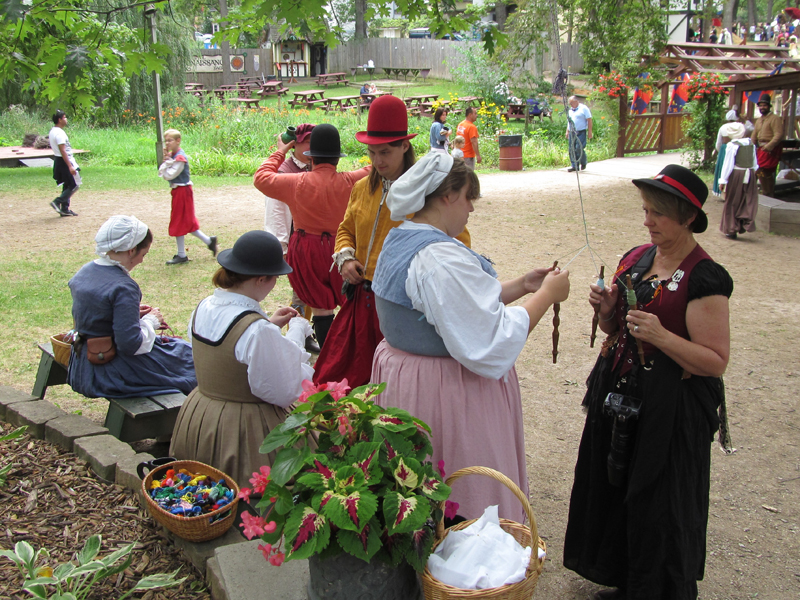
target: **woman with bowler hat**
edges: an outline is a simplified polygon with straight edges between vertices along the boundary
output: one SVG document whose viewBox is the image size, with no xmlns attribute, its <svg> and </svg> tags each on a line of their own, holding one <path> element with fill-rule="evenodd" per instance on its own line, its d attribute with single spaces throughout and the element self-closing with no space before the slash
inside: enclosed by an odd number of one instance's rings
<svg viewBox="0 0 800 600">
<path fill-rule="evenodd" d="M 336 235 L 334 260 L 343 280 L 347 298 L 332 324 L 328 337 L 331 344 L 323 348 L 315 365 L 315 384 L 347 379 L 352 388 L 369 383 L 374 352 L 383 337 L 380 328 L 371 287 L 371 281 L 384 240 L 391 229 L 401 224 L 391 219 L 385 203 L 391 185 L 416 162 L 415 153 L 410 141 L 416 134 L 408 134 L 408 119 L 405 103 L 398 97 L 389 95 L 379 97 L 372 103 L 368 115 L 367 130 L 355 133 L 356 140 L 366 145 L 372 165 L 370 176 L 355 184 L 343 219 Z M 466 228 L 458 238 L 469 246 L 469 235 Z"/>
<path fill-rule="evenodd" d="M 216 259 L 221 266 L 213 276 L 214 294 L 200 302 L 190 318 L 189 326 L 198 384 L 180 409 L 169 453 L 180 459 L 196 460 L 217 467 L 243 485 L 261 465 L 271 465 L 275 454 L 259 454 L 259 448 L 265 436 L 286 419 L 292 404 L 302 391 L 301 381 L 312 378 L 313 369 L 309 364 L 310 355 L 304 349 L 306 337 L 311 334 L 311 325 L 292 308 L 280 308 L 268 317 L 260 305 L 275 286 L 278 277 L 292 272 L 292 268 L 284 261 L 281 244 L 273 234 L 262 231 L 250 231 L 239 238 L 232 248 L 221 251 Z M 285 337 L 279 330 L 288 323 L 289 328 Z"/>
<path fill-rule="evenodd" d="M 697 598 L 697 581 L 703 579 L 709 499 L 710 443 L 719 428 L 721 444 L 728 445 L 722 376 L 728 364 L 730 345 L 728 302 L 734 285 L 726 270 L 712 260 L 693 237 L 707 229 L 708 219 L 702 209 L 709 190 L 699 177 L 684 167 L 669 164 L 655 178 L 632 181 L 639 189 L 650 242 L 629 251 L 623 257 L 609 286 L 591 285 L 589 304 L 599 307 L 599 324 L 608 336 L 587 382 L 588 389 L 583 402 L 587 415 L 577 461 L 564 549 L 564 566 L 596 583 L 613 588 L 596 592 L 595 599 L 657 600 L 664 599 L 685 600 Z M 628 280 L 635 296 L 636 307 L 629 307 Z"/>
</svg>

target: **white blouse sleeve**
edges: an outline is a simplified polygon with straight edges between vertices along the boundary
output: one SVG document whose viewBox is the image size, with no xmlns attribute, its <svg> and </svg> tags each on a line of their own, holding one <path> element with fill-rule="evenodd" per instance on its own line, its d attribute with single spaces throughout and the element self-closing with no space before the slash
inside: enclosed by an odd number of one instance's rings
<svg viewBox="0 0 800 600">
<path fill-rule="evenodd" d="M 501 283 L 483 271 L 478 260 L 463 248 L 455 244 L 444 242 L 429 245 L 415 256 L 409 268 L 406 291 L 415 309 L 423 313 L 442 338 L 452 357 L 472 372 L 487 378 L 500 379 L 512 368 L 527 339 L 530 316 L 522 306 L 506 307 L 500 299 Z"/>
<path fill-rule="evenodd" d="M 160 324 L 155 316 L 147 314 L 140 318 L 140 327 L 142 335 L 142 341 L 139 348 L 134 354 L 137 355 L 149 353 L 152 349 L 156 338 L 156 329 Z"/>
<path fill-rule="evenodd" d="M 240 337 L 235 347 L 235 356 L 238 361 L 248 366 L 248 380 L 252 393 L 266 402 L 285 408 L 294 403 L 302 392 L 302 380 L 311 379 L 315 370 L 308 364 L 310 354 L 282 335 L 278 327 L 266 320 L 261 319 L 250 325 Z"/>
</svg>

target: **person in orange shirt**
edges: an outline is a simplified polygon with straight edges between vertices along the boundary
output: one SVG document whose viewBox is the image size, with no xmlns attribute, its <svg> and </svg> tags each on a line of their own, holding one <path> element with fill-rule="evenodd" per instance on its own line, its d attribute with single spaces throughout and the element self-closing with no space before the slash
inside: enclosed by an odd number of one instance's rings
<svg viewBox="0 0 800 600">
<path fill-rule="evenodd" d="M 334 252 L 334 238 L 344 215 L 353 185 L 370 173 L 371 166 L 349 172 L 336 172 L 337 165 L 342 154 L 339 132 L 332 124 L 316 125 L 311 135 L 309 152 L 303 153 L 312 159 L 312 171 L 303 173 L 277 173 L 287 154 L 294 145 L 294 141 L 285 144 L 277 135 L 277 149 L 261 166 L 254 176 L 254 185 L 262 193 L 287 204 L 293 216 L 295 232 L 290 239 L 286 260 L 293 270 L 288 280 L 300 299 L 312 310 L 312 321 L 319 346 L 322 348 L 334 318 L 334 309 L 345 301 L 342 292 L 342 278 L 336 269 L 331 269 L 331 257 Z"/>
<path fill-rule="evenodd" d="M 464 157 L 464 161 L 467 166 L 474 170 L 477 164 L 480 164 L 482 160 L 478 143 L 478 129 L 474 124 L 478 116 L 476 107 L 467 107 L 465 114 L 465 119 L 457 126 L 457 135 L 461 136 L 465 139 L 465 144 L 463 149 Z"/>
</svg>

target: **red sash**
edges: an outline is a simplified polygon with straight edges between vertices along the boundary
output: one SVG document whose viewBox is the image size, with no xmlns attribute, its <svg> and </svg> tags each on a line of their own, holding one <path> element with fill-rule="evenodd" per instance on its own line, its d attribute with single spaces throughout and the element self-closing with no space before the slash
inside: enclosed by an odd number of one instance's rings
<svg viewBox="0 0 800 600">
<path fill-rule="evenodd" d="M 770 152 L 766 151 L 761 148 L 757 148 L 757 160 L 760 169 L 768 170 L 776 168 L 779 165 L 782 152 L 782 147 L 778 146 Z"/>
</svg>

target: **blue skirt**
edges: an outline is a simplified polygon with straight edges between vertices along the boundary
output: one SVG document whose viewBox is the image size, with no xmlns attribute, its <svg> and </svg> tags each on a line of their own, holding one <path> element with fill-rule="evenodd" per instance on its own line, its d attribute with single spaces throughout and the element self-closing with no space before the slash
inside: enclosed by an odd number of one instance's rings
<svg viewBox="0 0 800 600">
<path fill-rule="evenodd" d="M 717 196 L 721 196 L 721 191 L 719 187 L 719 180 L 721 173 L 726 153 L 726 144 L 723 144 L 719 151 L 714 173 L 713 184 L 712 189 L 712 193 Z"/>
<path fill-rule="evenodd" d="M 70 359 L 68 375 L 68 382 L 74 391 L 91 398 L 105 397 L 110 398 L 125 398 L 166 394 L 180 392 L 188 395 L 197 385 L 192 354 L 191 345 L 182 339 L 170 338 L 165 342 L 158 338 L 149 353 L 130 356 L 118 353 L 116 357 L 105 365 L 94 365 L 88 361 L 85 344 L 79 345 L 77 353 L 74 346 Z"/>
</svg>

